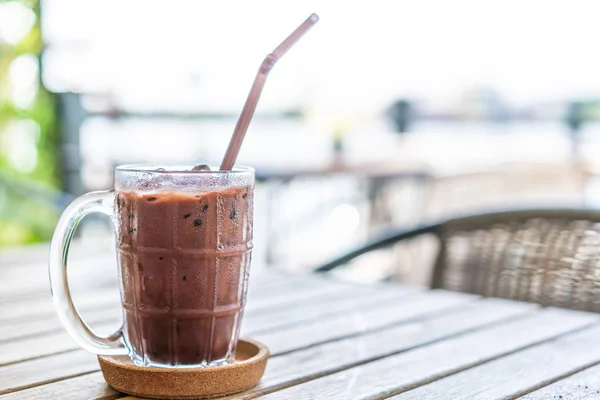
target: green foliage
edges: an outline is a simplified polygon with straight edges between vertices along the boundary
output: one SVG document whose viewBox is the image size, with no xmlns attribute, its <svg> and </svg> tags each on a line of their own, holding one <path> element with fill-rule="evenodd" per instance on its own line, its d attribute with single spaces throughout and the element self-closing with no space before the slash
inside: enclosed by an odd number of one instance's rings
<svg viewBox="0 0 600 400">
<path fill-rule="evenodd" d="M 38 81 L 38 90 L 34 100 L 26 107 L 20 107 L 13 103 L 10 72 L 13 61 L 21 55 L 33 55 L 39 59 L 43 46 L 40 29 L 39 12 L 39 0 L 12 0 L 26 6 L 35 12 L 36 20 L 31 28 L 18 43 L 9 43 L 0 37 L 0 247 L 5 246 L 49 240 L 58 216 L 57 211 L 52 205 L 36 197 L 27 196 L 26 191 L 19 190 L 21 185 L 27 187 L 33 183 L 51 188 L 59 187 L 60 175 L 58 159 L 59 149 L 59 133 L 57 128 L 55 98 Z M 10 155 L 16 150 L 11 148 L 10 132 L 16 123 L 27 121 L 32 127 L 31 120 L 39 127 L 39 134 L 35 141 L 36 155 L 35 167 L 25 170 L 16 166 Z M 0 1 L 0 14 L 3 6 L 11 1 Z"/>
</svg>

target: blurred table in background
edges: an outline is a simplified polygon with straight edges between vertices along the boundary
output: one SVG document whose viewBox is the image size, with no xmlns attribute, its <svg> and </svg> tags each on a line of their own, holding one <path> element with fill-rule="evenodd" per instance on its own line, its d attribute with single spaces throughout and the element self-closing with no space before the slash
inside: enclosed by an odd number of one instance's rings
<svg viewBox="0 0 600 400">
<path fill-rule="evenodd" d="M 273 254 L 277 245 L 277 237 L 286 230 L 286 226 L 276 223 L 276 215 L 280 206 L 280 192 L 292 181 L 296 179 L 307 180 L 321 180 L 325 186 L 335 176 L 350 177 L 359 181 L 368 203 L 369 211 L 369 218 L 368 233 L 372 233 L 389 220 L 389 211 L 382 200 L 385 190 L 392 185 L 401 186 L 408 183 L 424 189 L 426 184 L 432 177 L 429 166 L 425 163 L 394 161 L 390 160 L 386 162 L 345 162 L 341 160 L 335 160 L 330 163 L 320 164 L 314 163 L 303 166 L 267 165 L 255 165 L 257 181 L 267 186 L 266 205 L 266 220 L 267 236 L 266 263 L 271 264 L 277 261 Z M 334 202 L 339 203 L 352 202 L 356 200 L 356 193 L 340 193 Z M 311 210 L 304 210 L 300 219 L 310 223 L 311 219 Z M 330 206 L 320 203 L 317 207 Z"/>
<path fill-rule="evenodd" d="M 358 178 L 371 179 L 384 179 L 407 178 L 419 180 L 430 179 L 432 176 L 431 166 L 425 162 L 395 160 L 363 162 L 355 161 L 345 161 L 341 159 L 326 163 L 307 163 L 304 165 L 294 165 L 290 166 L 278 164 L 277 165 L 259 164 L 252 165 L 256 171 L 256 177 L 258 181 L 278 180 L 283 181 L 290 180 L 296 178 L 310 178 L 315 177 L 320 178 L 332 176 L 338 174 L 351 175 Z"/>
</svg>

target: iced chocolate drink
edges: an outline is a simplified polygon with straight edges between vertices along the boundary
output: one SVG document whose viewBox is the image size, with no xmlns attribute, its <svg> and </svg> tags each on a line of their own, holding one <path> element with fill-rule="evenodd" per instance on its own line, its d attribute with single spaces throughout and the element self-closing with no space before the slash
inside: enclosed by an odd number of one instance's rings
<svg viewBox="0 0 600 400">
<path fill-rule="evenodd" d="M 117 185 L 118 235 L 118 247 L 122 278 L 122 293 L 125 321 L 124 335 L 134 361 L 140 365 L 163 366 L 196 366 L 217 365 L 231 360 L 238 336 L 245 299 L 252 243 L 253 205 L 253 173 L 243 170 L 233 178 L 224 179 L 223 172 L 200 171 L 180 173 L 178 179 L 159 180 L 173 174 L 168 171 L 156 172 L 159 182 L 145 181 L 140 185 Z"/>
</svg>

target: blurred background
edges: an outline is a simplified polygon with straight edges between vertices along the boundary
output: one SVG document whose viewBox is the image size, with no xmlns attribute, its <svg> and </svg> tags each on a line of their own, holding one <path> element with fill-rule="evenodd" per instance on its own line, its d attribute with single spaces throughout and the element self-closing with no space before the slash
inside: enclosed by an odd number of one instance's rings
<svg viewBox="0 0 600 400">
<path fill-rule="evenodd" d="M 594 0 L 521 1 L 511 0 L 400 1 L 374 0 L 367 3 L 337 0 L 289 2 L 271 0 L 202 2 L 193 0 L 151 1 L 82 0 L 0 1 L 0 249 L 48 242 L 60 212 L 78 194 L 112 187 L 114 166 L 125 163 L 220 163 L 256 71 L 266 54 L 312 12 L 318 12 L 322 21 L 280 61 L 271 73 L 237 162 L 257 168 L 254 269 L 275 267 L 292 270 L 308 270 L 391 229 L 462 214 L 501 208 L 579 206 L 596 207 L 600 202 L 597 155 L 600 151 L 600 55 L 595 51 L 600 3 Z M 431 244 L 426 239 L 373 254 L 339 273 L 361 281 L 389 278 L 419 283 L 428 273 L 419 267 L 428 264 Z M 98 246 L 98 237 L 110 237 L 110 224 L 102 219 L 85 223 L 79 237 Z"/>
</svg>

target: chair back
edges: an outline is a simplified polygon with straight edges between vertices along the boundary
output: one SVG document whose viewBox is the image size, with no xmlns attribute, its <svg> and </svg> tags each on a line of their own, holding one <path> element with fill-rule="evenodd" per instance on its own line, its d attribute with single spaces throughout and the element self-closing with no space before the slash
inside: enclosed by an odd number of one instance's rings
<svg viewBox="0 0 600 400">
<path fill-rule="evenodd" d="M 600 211 L 592 210 L 530 210 L 502 212 L 449 220 L 441 225 L 439 231 L 441 246 L 433 273 L 432 287 L 441 288 L 495 297 L 501 297 L 537 303 L 545 305 L 600 312 Z"/>
</svg>

